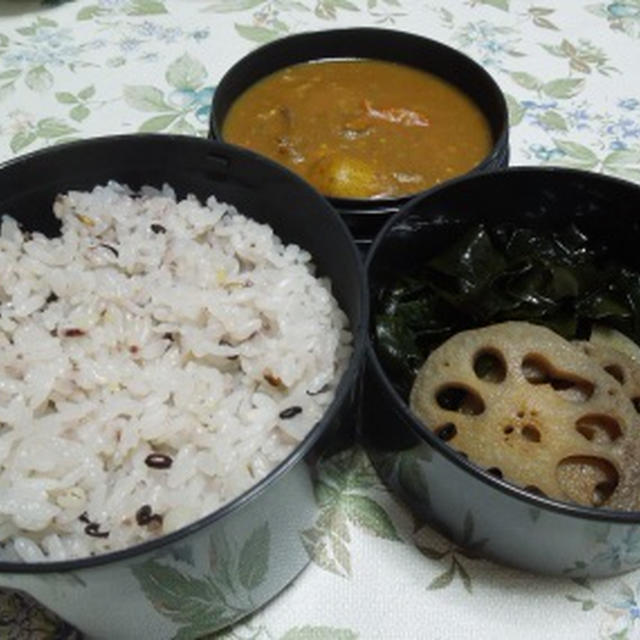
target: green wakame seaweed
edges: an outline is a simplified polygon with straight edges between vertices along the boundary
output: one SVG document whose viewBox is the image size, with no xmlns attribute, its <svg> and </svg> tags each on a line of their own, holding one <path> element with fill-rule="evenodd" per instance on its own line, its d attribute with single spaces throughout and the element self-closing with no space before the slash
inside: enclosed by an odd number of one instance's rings
<svg viewBox="0 0 640 640">
<path fill-rule="evenodd" d="M 593 248 L 584 234 L 573 225 L 560 232 L 546 233 L 505 224 L 490 229 L 482 225 L 473 226 L 455 243 L 408 275 L 392 283 L 383 290 L 375 319 L 375 336 L 377 352 L 402 392 L 408 392 L 418 369 L 432 350 L 457 332 L 508 320 L 524 320 L 546 326 L 568 339 L 587 338 L 594 322 L 603 323 L 622 332 L 640 344 L 640 274 L 617 263 L 604 251 Z"/>
</svg>

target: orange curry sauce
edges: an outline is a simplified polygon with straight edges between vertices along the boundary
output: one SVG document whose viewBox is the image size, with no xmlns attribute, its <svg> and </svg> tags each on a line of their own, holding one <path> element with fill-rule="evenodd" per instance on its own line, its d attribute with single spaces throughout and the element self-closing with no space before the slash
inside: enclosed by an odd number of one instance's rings
<svg viewBox="0 0 640 640">
<path fill-rule="evenodd" d="M 479 108 L 460 90 L 436 76 L 404 65 L 374 60 L 332 60 L 300 64 L 276 72 L 250 87 L 233 104 L 223 124 L 222 137 L 226 141 L 250 148 L 291 168 L 326 195 L 347 198 L 393 197 L 411 194 L 472 169 L 489 153 L 493 143 L 488 123 Z"/>
</svg>

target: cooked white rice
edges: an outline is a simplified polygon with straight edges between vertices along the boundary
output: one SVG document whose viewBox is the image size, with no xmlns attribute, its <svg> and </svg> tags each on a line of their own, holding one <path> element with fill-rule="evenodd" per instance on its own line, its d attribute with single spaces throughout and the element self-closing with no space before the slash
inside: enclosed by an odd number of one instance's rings
<svg viewBox="0 0 640 640">
<path fill-rule="evenodd" d="M 334 301 L 328 280 L 316 277 L 309 253 L 294 245 L 285 246 L 267 225 L 256 223 L 211 196 L 204 207 L 193 196 L 178 202 L 171 188 L 144 188 L 137 194 L 114 182 L 87 193 L 73 192 L 57 197 L 53 210 L 63 223 L 60 238 L 24 233 L 12 218 L 4 216 L 0 231 L 0 558 L 33 562 L 82 557 L 122 548 L 176 529 L 220 507 L 259 480 L 295 447 L 324 413 L 351 352 L 347 318 Z"/>
</svg>

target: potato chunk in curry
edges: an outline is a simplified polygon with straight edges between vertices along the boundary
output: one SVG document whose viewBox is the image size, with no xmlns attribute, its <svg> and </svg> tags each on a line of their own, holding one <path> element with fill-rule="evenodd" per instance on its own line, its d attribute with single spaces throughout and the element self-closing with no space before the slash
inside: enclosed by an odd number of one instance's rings
<svg viewBox="0 0 640 640">
<path fill-rule="evenodd" d="M 307 178 L 323 193 L 330 196 L 353 198 L 365 198 L 375 193 L 383 193 L 392 191 L 391 181 L 383 174 L 375 170 L 371 164 L 354 156 L 343 153 L 337 153 L 320 158 L 311 166 Z"/>
</svg>

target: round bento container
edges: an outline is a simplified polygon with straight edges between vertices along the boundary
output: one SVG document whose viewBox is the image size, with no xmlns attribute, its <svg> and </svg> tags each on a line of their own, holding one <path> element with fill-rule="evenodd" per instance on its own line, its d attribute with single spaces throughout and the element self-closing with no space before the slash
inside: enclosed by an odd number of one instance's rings
<svg viewBox="0 0 640 640">
<path fill-rule="evenodd" d="M 321 457 L 348 445 L 355 427 L 359 380 L 364 352 L 368 306 L 364 272 L 360 257 L 345 225 L 326 200 L 293 173 L 251 152 L 204 139 L 154 134 L 139 134 L 91 139 L 53 147 L 8 162 L 0 168 L 0 214 L 10 214 L 27 229 L 54 236 L 60 226 L 51 209 L 56 194 L 72 189 L 87 190 L 112 179 L 136 189 L 144 185 L 171 185 L 180 199 L 192 193 L 204 202 L 211 194 L 260 222 L 269 224 L 285 243 L 296 243 L 311 252 L 319 275 L 330 277 L 334 294 L 349 320 L 354 339 L 352 356 L 328 409 L 295 450 L 261 481 L 212 514 L 162 537 L 122 550 L 75 560 L 38 563 L 0 562 L 0 586 L 26 592 L 92 638 L 147 638 L 200 637 L 238 620 L 276 596 L 310 561 L 299 534 L 311 526 L 318 512 L 313 490 L 315 468 Z"/>
<path fill-rule="evenodd" d="M 614 575 L 640 567 L 640 512 L 624 512 L 580 506 L 540 496 L 494 476 L 449 446 L 418 420 L 409 408 L 407 386 L 377 352 L 375 329 L 382 288 L 436 255 L 473 225 L 510 222 L 518 227 L 552 231 L 577 221 L 587 225 L 599 245 L 606 246 L 622 265 L 640 270 L 640 257 L 636 246 L 640 239 L 640 186 L 612 177 L 570 169 L 521 167 L 457 179 L 410 202 L 386 224 L 371 247 L 366 264 L 371 299 L 370 340 L 367 356 L 364 389 L 362 435 L 367 450 L 380 476 L 417 514 L 462 547 L 479 556 L 525 570 L 583 578 Z"/>
<path fill-rule="evenodd" d="M 474 101 L 488 120 L 493 138 L 493 147 L 487 156 L 470 173 L 479 173 L 505 167 L 508 163 L 508 113 L 505 99 L 500 89 L 489 73 L 466 55 L 439 42 L 405 32 L 375 28 L 351 28 L 305 33 L 289 36 L 257 48 L 232 66 L 224 75 L 215 91 L 210 118 L 210 137 L 220 139 L 225 118 L 235 100 L 254 83 L 279 70 L 295 64 L 326 59 L 343 59 L 366 58 L 399 63 L 435 74 L 457 87 Z M 359 244 L 366 248 L 387 219 L 415 194 L 397 198 L 328 198 L 335 208 L 340 212 Z"/>
</svg>

